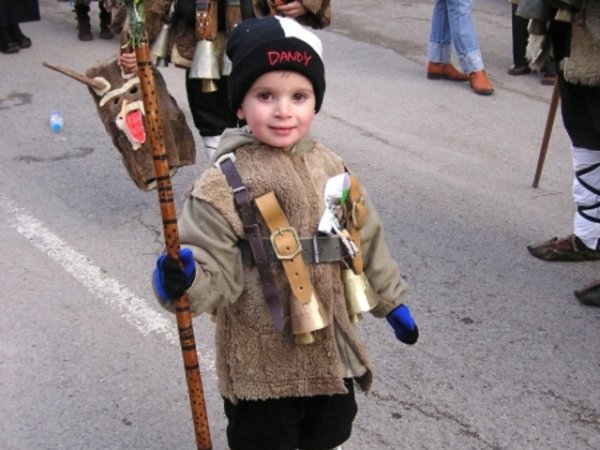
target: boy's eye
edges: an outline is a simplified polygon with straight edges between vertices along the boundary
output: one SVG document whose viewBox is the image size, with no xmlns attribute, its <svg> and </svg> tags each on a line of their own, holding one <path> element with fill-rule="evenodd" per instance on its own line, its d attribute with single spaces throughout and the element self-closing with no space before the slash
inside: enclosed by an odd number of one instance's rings
<svg viewBox="0 0 600 450">
<path fill-rule="evenodd" d="M 270 92 L 266 92 L 266 91 L 264 92 L 259 92 L 257 96 L 260 100 L 266 101 L 272 98 L 272 94 Z"/>
<path fill-rule="evenodd" d="M 307 97 L 308 96 L 304 93 L 300 92 L 293 94 L 293 100 L 299 102 L 305 100 Z"/>
</svg>

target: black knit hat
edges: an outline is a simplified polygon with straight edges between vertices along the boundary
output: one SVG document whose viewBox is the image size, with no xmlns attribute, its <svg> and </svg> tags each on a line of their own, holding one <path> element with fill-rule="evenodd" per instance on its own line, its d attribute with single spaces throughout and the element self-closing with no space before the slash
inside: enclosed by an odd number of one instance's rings
<svg viewBox="0 0 600 450">
<path fill-rule="evenodd" d="M 322 48 L 320 39 L 313 33 L 293 19 L 276 16 L 247 19 L 236 26 L 229 36 L 227 42 L 227 55 L 232 63 L 232 70 L 229 79 L 229 103 L 232 110 L 237 111 L 243 101 L 245 95 L 256 79 L 267 72 L 280 70 L 297 72 L 307 77 L 312 83 L 316 99 L 316 113 L 320 109 L 323 99 L 325 88 L 324 66 L 321 58 Z"/>
</svg>

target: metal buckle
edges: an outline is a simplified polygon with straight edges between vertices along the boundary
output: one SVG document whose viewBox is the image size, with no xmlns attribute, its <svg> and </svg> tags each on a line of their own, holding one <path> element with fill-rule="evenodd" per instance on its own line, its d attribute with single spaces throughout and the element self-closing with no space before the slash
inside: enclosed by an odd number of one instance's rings
<svg viewBox="0 0 600 450">
<path fill-rule="evenodd" d="M 299 237 L 296 231 L 293 227 L 280 227 L 271 234 L 270 237 L 271 243 L 276 256 L 280 260 L 291 260 L 297 256 L 302 250 L 302 249 Z M 296 245 L 296 249 L 287 254 L 282 254 L 279 250 L 275 241 L 276 241 L 277 237 L 285 234 L 286 233 L 291 233 Z"/>
<path fill-rule="evenodd" d="M 220 170 L 222 171 L 221 166 L 222 163 L 227 160 L 231 160 L 232 163 L 235 163 L 236 159 L 235 155 L 233 152 L 229 152 L 222 155 L 214 162 L 214 166 Z"/>
<path fill-rule="evenodd" d="M 313 255 L 314 259 L 314 263 L 318 264 L 320 261 L 320 257 L 319 244 L 317 239 L 317 235 L 314 235 L 312 239 Z"/>
</svg>

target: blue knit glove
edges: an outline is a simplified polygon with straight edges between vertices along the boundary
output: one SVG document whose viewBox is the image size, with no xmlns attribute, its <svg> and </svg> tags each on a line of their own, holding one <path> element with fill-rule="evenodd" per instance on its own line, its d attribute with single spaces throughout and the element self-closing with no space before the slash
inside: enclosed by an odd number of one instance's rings
<svg viewBox="0 0 600 450">
<path fill-rule="evenodd" d="M 397 339 L 406 344 L 411 345 L 415 344 L 418 340 L 419 334 L 418 328 L 410 312 L 409 308 L 405 305 L 401 304 L 389 313 L 386 317 L 387 321 L 391 325 L 395 332 Z"/>
<path fill-rule="evenodd" d="M 169 303 L 173 300 L 180 298 L 192 284 L 195 278 L 196 272 L 195 263 L 192 251 L 187 248 L 182 248 L 179 253 L 181 263 L 164 253 L 159 256 L 152 276 L 153 286 L 157 297 L 164 303 Z"/>
</svg>

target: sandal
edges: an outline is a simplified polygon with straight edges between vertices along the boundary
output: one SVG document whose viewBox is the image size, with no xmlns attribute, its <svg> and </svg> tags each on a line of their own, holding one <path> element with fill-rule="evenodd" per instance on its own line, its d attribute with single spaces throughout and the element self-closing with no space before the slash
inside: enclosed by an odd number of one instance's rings
<svg viewBox="0 0 600 450">
<path fill-rule="evenodd" d="M 514 76 L 518 76 L 525 75 L 531 73 L 531 69 L 527 66 L 526 65 L 520 66 L 513 65 L 508 71 L 508 74 Z"/>
<path fill-rule="evenodd" d="M 574 291 L 574 295 L 582 304 L 590 306 L 595 306 L 600 307 L 600 281 L 596 281 L 580 290 Z"/>
<path fill-rule="evenodd" d="M 593 250 L 585 246 L 581 240 L 573 234 L 560 239 L 555 237 L 536 246 L 528 246 L 527 249 L 533 256 L 546 261 L 585 261 L 600 260 L 600 250 Z"/>
</svg>

